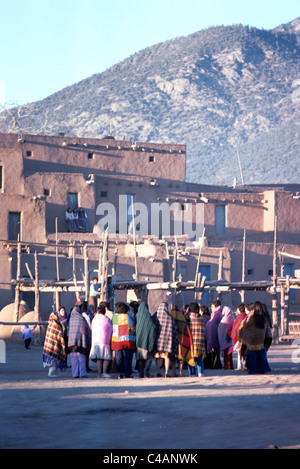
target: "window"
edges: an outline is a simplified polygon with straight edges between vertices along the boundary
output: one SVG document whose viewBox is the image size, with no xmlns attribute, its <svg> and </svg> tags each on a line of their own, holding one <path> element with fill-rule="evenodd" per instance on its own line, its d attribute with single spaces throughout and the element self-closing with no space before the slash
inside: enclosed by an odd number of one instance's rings
<svg viewBox="0 0 300 469">
<path fill-rule="evenodd" d="M 88 153 L 88 159 L 93 159 L 94 158 L 94 154 L 92 153 Z"/>
<path fill-rule="evenodd" d="M 31 157 L 32 155 L 32 151 L 28 150 L 26 152 L 26 157 Z"/>
<path fill-rule="evenodd" d="M 253 276 L 254 274 L 254 270 L 252 269 L 248 269 L 247 272 L 248 277 L 249 276 Z"/>
<path fill-rule="evenodd" d="M 215 208 L 215 214 L 216 234 L 218 235 L 224 235 L 226 231 L 226 206 L 224 205 L 217 205 Z"/>
<path fill-rule="evenodd" d="M 107 192 L 105 191 L 101 191 L 100 196 L 101 197 L 107 197 Z"/>
<path fill-rule="evenodd" d="M 155 162 L 155 157 L 153 156 L 149 156 L 149 162 Z"/>
<path fill-rule="evenodd" d="M 198 272 L 201 273 L 201 277 L 205 276 L 206 277 L 206 281 L 210 281 L 211 279 L 211 265 L 199 265 L 199 269 Z M 202 300 L 202 304 L 208 305 L 209 303 L 209 292 L 207 291 L 203 293 Z"/>
<path fill-rule="evenodd" d="M 69 192 L 67 198 L 67 204 L 71 209 L 72 211 L 74 208 L 78 208 L 78 193 L 73 193 Z"/>
<path fill-rule="evenodd" d="M 46 195 L 46 197 L 51 195 L 51 193 L 50 189 L 45 189 L 44 187 L 43 193 L 45 197 Z"/>
<path fill-rule="evenodd" d="M 17 241 L 20 236 L 21 232 L 21 216 L 20 212 L 9 212 L 9 218 L 8 235 L 8 239 L 10 240 Z"/>
</svg>

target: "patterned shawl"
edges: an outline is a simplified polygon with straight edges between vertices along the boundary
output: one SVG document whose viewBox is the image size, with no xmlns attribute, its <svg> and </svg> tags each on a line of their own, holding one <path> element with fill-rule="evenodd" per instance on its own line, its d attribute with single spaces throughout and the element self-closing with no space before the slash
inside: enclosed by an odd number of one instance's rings
<svg viewBox="0 0 300 469">
<path fill-rule="evenodd" d="M 157 311 L 153 316 L 156 322 L 157 326 L 157 339 L 156 348 L 158 352 L 168 352 L 174 356 L 178 356 L 178 345 L 177 328 L 175 320 L 171 315 L 168 309 L 167 303 L 161 303 Z"/>
<path fill-rule="evenodd" d="M 231 339 L 229 335 L 230 330 L 231 331 L 234 321 L 234 317 L 232 311 L 229 307 L 225 306 L 224 306 L 222 311 L 222 315 L 223 315 L 218 327 L 218 338 L 221 352 L 229 348 L 228 353 L 232 353 L 232 344 Z"/>
<path fill-rule="evenodd" d="M 239 331 L 239 341 L 247 346 L 248 350 L 260 350 L 264 348 L 264 342 L 266 330 L 266 322 L 264 328 L 257 328 L 255 324 L 254 313 L 250 312 L 247 317 L 243 322 Z"/>
<path fill-rule="evenodd" d="M 193 342 L 193 352 L 195 357 L 204 356 L 206 351 L 205 342 L 205 327 L 203 317 L 193 312 L 189 312 L 189 324 L 192 336 Z"/>
<path fill-rule="evenodd" d="M 69 348 L 78 347 L 79 351 L 88 351 L 91 345 L 91 333 L 90 329 L 79 308 L 74 307 L 71 314 L 69 325 L 69 333 L 68 344 Z"/>
<path fill-rule="evenodd" d="M 246 317 L 246 313 L 239 313 L 235 320 L 234 321 L 231 331 L 228 333 L 232 340 L 233 346 L 238 342 L 239 338 L 239 330 L 243 321 Z"/>
<path fill-rule="evenodd" d="M 67 357 L 66 344 L 64 336 L 64 327 L 65 325 L 64 318 L 60 317 L 56 311 L 56 313 L 52 312 L 49 317 L 43 350 L 43 361 L 44 365 L 53 365 L 55 362 L 55 365 L 62 369 L 67 367 Z"/>
<path fill-rule="evenodd" d="M 142 302 L 139 306 L 138 311 L 136 317 L 136 346 L 150 352 L 154 351 L 156 339 L 156 329 L 154 321 L 151 316 L 146 303 Z"/>
<path fill-rule="evenodd" d="M 178 359 L 183 360 L 191 366 L 195 366 L 193 351 L 193 344 L 192 335 L 186 319 L 185 317 L 178 307 L 179 306 L 173 305 L 171 311 L 171 315 L 175 320 L 177 328 L 178 340 Z"/>
<path fill-rule="evenodd" d="M 135 351 L 136 349 L 136 340 L 135 319 L 127 313 L 115 313 L 112 320 L 113 328 L 111 347 L 112 350 L 116 350 L 129 349 Z"/>
<path fill-rule="evenodd" d="M 218 331 L 218 327 L 220 322 L 222 318 L 222 312 L 221 307 L 218 307 L 211 315 L 209 321 L 207 321 L 205 328 L 205 333 L 207 345 L 207 352 L 209 353 L 213 350 L 219 350 Z"/>
</svg>

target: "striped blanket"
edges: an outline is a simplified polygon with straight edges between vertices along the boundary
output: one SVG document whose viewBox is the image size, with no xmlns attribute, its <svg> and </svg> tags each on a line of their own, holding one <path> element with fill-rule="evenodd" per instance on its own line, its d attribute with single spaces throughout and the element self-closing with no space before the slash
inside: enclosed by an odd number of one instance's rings
<svg viewBox="0 0 300 469">
<path fill-rule="evenodd" d="M 158 309 L 153 316 L 156 323 L 157 329 L 157 335 L 156 348 L 157 352 L 166 352 L 172 354 L 175 358 L 178 354 L 178 343 L 177 328 L 175 320 L 169 312 L 167 303 L 161 303 Z"/>
<path fill-rule="evenodd" d="M 154 321 L 151 316 L 146 303 L 142 302 L 139 306 L 137 315 L 136 316 L 136 346 L 150 352 L 154 351 L 156 340 L 156 327 Z"/>
<path fill-rule="evenodd" d="M 77 348 L 79 352 L 83 353 L 87 353 L 90 348 L 91 344 L 91 331 L 79 308 L 78 307 L 74 307 L 71 313 L 69 325 L 69 331 L 68 346 L 71 352 L 75 348 Z"/>
<path fill-rule="evenodd" d="M 43 364 L 46 366 L 56 366 L 62 369 L 66 368 L 67 364 L 67 356 L 66 345 L 64 336 L 63 331 L 63 326 L 60 321 L 59 315 L 56 313 L 51 313 L 49 317 L 43 349 Z"/>
<path fill-rule="evenodd" d="M 196 357 L 205 356 L 206 347 L 205 346 L 205 329 L 203 317 L 193 312 L 189 312 L 189 325 L 191 332 L 193 343 L 193 355 Z"/>
<path fill-rule="evenodd" d="M 195 366 L 194 356 L 193 351 L 193 341 L 191 332 L 185 317 L 178 307 L 179 306 L 173 305 L 171 311 L 171 315 L 175 320 L 177 328 L 178 340 L 178 359 L 186 362 L 191 366 Z"/>
</svg>

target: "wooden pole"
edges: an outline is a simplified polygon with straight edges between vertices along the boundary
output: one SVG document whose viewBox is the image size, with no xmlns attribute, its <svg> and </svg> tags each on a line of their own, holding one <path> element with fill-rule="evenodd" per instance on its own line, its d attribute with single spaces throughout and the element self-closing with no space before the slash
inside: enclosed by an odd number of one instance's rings
<svg viewBox="0 0 300 469">
<path fill-rule="evenodd" d="M 83 249 L 84 255 L 84 276 L 85 294 L 85 301 L 88 301 L 89 289 L 89 277 L 88 258 L 88 249 L 86 244 L 85 244 Z"/>
<path fill-rule="evenodd" d="M 288 316 L 289 304 L 290 282 L 290 277 L 286 275 L 286 282 L 285 284 L 281 283 L 281 334 L 284 335 L 288 335 Z"/>
<path fill-rule="evenodd" d="M 36 250 L 34 255 L 35 265 L 35 305 L 34 309 L 36 318 L 37 318 L 37 321 L 40 321 L 40 304 L 39 285 L 39 280 L 38 261 L 38 256 Z"/>
<path fill-rule="evenodd" d="M 20 296 L 20 285 L 18 282 L 15 288 L 15 293 L 14 314 L 14 321 L 18 323 L 19 318 L 19 314 Z M 16 277 L 16 281 L 20 280 L 21 274 L 21 244 L 19 239 L 19 235 L 18 234 L 17 253 L 17 260 Z"/>
<path fill-rule="evenodd" d="M 102 282 L 101 278 L 102 280 L 103 271 L 102 273 L 103 256 L 103 250 L 102 246 L 99 247 L 98 264 L 98 282 Z"/>
<path fill-rule="evenodd" d="M 60 279 L 59 267 L 58 250 L 58 219 L 56 216 L 55 223 L 56 241 L 56 276 L 58 282 Z M 60 306 L 60 295 L 58 291 L 56 293 L 55 291 L 56 309 L 58 310 Z"/>
<path fill-rule="evenodd" d="M 195 281 L 195 285 L 196 289 L 198 287 L 199 288 L 201 276 L 201 274 L 199 271 L 200 264 L 201 258 L 202 247 L 203 245 L 205 233 L 205 229 L 204 227 L 201 240 L 201 242 L 199 237 L 200 246 L 199 244 L 199 250 L 196 268 L 195 276 L 194 283 Z M 195 288 L 195 292 L 194 297 L 196 301 L 197 297 L 202 303 L 202 297 L 203 295 L 201 293 L 201 299 L 199 295 L 199 291 L 198 289 L 198 293 Z"/>
<path fill-rule="evenodd" d="M 220 250 L 219 257 L 218 274 L 218 280 L 222 280 L 223 276 L 223 254 L 222 250 Z"/>
<path fill-rule="evenodd" d="M 116 274 L 117 260 L 118 250 L 116 249 L 114 253 L 114 260 L 112 268 L 112 276 L 116 276 Z"/>
<path fill-rule="evenodd" d="M 245 282 L 246 264 L 246 230 L 244 229 L 243 239 L 243 243 L 242 260 L 242 282 Z M 241 290 L 240 294 L 241 298 L 241 302 L 244 303 L 245 301 L 245 290 Z"/>
<path fill-rule="evenodd" d="M 279 335 L 278 318 L 278 314 L 277 291 L 277 216 L 275 216 L 274 223 L 274 234 L 273 257 L 273 276 L 272 299 L 272 308 L 273 330 L 273 340 L 276 345 L 279 341 Z"/>
<path fill-rule="evenodd" d="M 101 301 L 107 301 L 107 290 L 108 278 L 107 280 L 108 272 L 108 263 L 109 265 L 108 257 L 108 229 L 106 229 L 105 234 L 103 249 L 102 258 L 102 277 L 101 290 L 100 297 Z"/>
<path fill-rule="evenodd" d="M 135 280 L 138 281 L 139 277 L 138 275 L 137 260 L 136 239 L 135 220 L 135 213 L 134 215 L 135 210 L 134 203 L 134 199 L 132 195 L 131 197 L 132 216 L 133 234 L 134 246 L 135 264 Z"/>
<path fill-rule="evenodd" d="M 72 261 L 73 276 L 73 280 L 75 287 L 77 287 L 77 283 L 76 266 L 75 248 L 75 241 L 73 241 L 72 256 Z M 76 301 L 80 300 L 79 299 L 79 293 L 77 290 L 75 291 Z"/>
<path fill-rule="evenodd" d="M 169 248 L 167 240 L 165 244 L 166 248 L 166 253 L 168 264 L 169 276 L 169 280 L 171 283 L 172 279 L 172 270 L 170 260 Z"/>
</svg>

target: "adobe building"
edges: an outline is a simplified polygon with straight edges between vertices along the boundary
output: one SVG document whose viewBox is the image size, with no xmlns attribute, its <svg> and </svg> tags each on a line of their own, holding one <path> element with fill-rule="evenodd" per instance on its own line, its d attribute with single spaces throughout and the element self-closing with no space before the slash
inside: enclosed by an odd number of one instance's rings
<svg viewBox="0 0 300 469">
<path fill-rule="evenodd" d="M 15 300 L 16 278 L 26 281 L 34 277 L 36 252 L 39 266 L 39 281 L 59 281 L 73 282 L 75 276 L 78 282 L 83 282 L 88 250 L 88 281 L 98 274 L 100 249 L 103 244 L 104 231 L 108 228 L 108 273 L 113 275 L 116 282 L 134 281 L 137 273 L 140 282 L 167 282 L 179 279 L 184 282 L 194 282 L 197 271 L 206 277 L 206 282 L 266 282 L 272 284 L 274 261 L 274 230 L 276 225 L 277 259 L 275 275 L 295 277 L 300 269 L 300 185 L 241 186 L 231 187 L 186 183 L 186 145 L 179 145 L 118 141 L 113 138 L 97 139 L 34 135 L 0 134 L 0 198 L 2 221 L 0 228 L 0 260 L 2 267 L 0 274 L 0 310 Z M 241 293 L 237 289 L 211 289 L 203 295 L 202 302 L 207 303 L 212 297 L 221 296 L 223 302 L 235 308 L 241 301 Z M 64 217 L 67 208 L 83 208 L 87 216 L 88 230 L 72 230 Z M 46 320 L 55 305 L 54 295 L 45 288 L 39 299 L 40 318 Z M 272 296 L 263 291 L 248 290 L 244 294 L 245 301 L 261 300 L 271 307 Z M 152 312 L 166 296 L 166 290 L 149 291 L 148 302 Z M 76 299 L 75 292 L 61 291 L 60 303 L 70 310 Z M 299 312 L 300 300 L 299 290 L 293 289 L 290 295 L 290 312 Z M 178 297 L 183 305 L 195 299 L 195 292 L 185 289 Z M 21 297 L 33 310 L 35 299 L 34 293 L 30 290 L 21 292 Z M 128 301 L 133 291 L 116 290 L 116 299 Z M 21 243 L 21 266 L 17 264 L 17 241 Z M 177 256 L 175 274 L 173 261 L 175 251 Z"/>
</svg>

